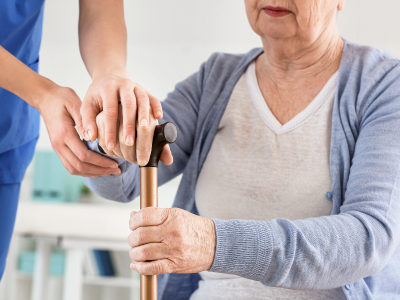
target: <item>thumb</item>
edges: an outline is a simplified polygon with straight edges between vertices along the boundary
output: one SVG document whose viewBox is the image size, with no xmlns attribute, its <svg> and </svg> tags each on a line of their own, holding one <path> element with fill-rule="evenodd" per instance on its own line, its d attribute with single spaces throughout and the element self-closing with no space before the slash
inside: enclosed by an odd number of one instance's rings
<svg viewBox="0 0 400 300">
<path fill-rule="evenodd" d="M 83 137 L 84 135 L 84 131 L 82 125 L 82 120 L 80 112 L 80 110 L 82 103 L 80 99 L 73 90 L 72 92 L 73 92 L 72 98 L 71 96 L 69 100 L 66 104 L 65 107 L 67 111 L 72 118 L 74 122 L 79 134 Z"/>
<path fill-rule="evenodd" d="M 80 113 L 82 120 L 82 126 L 84 134 L 83 137 L 88 141 L 95 141 L 98 136 L 98 132 L 96 122 L 96 118 L 97 116 L 100 112 L 100 108 L 96 104 L 91 101 L 90 97 L 85 96 L 84 100 L 81 107 L 80 112 Z"/>
<path fill-rule="evenodd" d="M 84 132 L 82 124 L 82 119 L 80 114 L 80 110 L 81 102 L 79 99 L 79 104 L 75 104 L 73 108 L 72 109 L 68 109 L 68 111 L 74 121 L 76 128 L 77 129 L 80 136 L 83 137 L 84 137 Z"/>
</svg>

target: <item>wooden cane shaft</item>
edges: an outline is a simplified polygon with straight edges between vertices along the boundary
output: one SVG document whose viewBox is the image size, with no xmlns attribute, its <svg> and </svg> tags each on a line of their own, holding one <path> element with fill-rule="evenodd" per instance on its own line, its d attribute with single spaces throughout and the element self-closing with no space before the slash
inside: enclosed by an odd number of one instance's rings
<svg viewBox="0 0 400 300">
<path fill-rule="evenodd" d="M 142 209 L 148 207 L 158 207 L 158 168 L 154 167 L 141 167 L 140 170 L 140 208 Z M 140 290 L 140 300 L 158 300 L 158 277 L 155 275 L 141 275 Z"/>
</svg>

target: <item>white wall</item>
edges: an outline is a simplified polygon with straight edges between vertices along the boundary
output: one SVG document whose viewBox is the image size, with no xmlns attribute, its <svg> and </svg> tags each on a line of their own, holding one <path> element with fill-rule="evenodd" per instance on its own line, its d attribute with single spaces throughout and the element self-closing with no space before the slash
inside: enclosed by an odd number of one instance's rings
<svg viewBox="0 0 400 300">
<path fill-rule="evenodd" d="M 133 80 L 141 84 L 162 100 L 175 84 L 197 70 L 201 63 L 207 59 L 212 52 L 219 51 L 240 53 L 261 45 L 259 39 L 251 30 L 245 15 L 243 0 L 203 0 L 199 1 L 181 0 L 125 0 L 125 12 L 129 38 L 127 67 Z M 43 39 L 40 58 L 40 73 L 61 85 L 72 87 L 82 99 L 91 81 L 79 55 L 77 30 L 78 18 L 78 0 L 46 0 L 45 17 L 43 32 Z M 400 57 L 400 19 L 397 14 L 400 9 L 400 0 L 349 0 L 344 11 L 339 14 L 338 19 L 339 28 L 342 35 L 351 41 L 376 46 L 387 50 Z M 42 125 L 38 149 L 51 148 L 45 129 Z M 0 285 L 0 299 L 5 299 Z M 29 191 L 22 192 L 29 196 Z"/>
<path fill-rule="evenodd" d="M 205 0 L 199 1 L 177 0 L 129 0 L 125 0 L 125 12 L 128 31 L 128 62 L 127 67 L 132 79 L 141 84 L 162 100 L 176 83 L 197 70 L 201 63 L 207 59 L 212 52 L 219 51 L 240 53 L 261 45 L 258 36 L 253 33 L 247 22 L 243 0 Z M 78 14 L 78 1 L 47 0 L 45 10 L 45 17 L 40 62 L 40 73 L 52 79 L 58 84 L 72 87 L 83 98 L 90 81 L 79 54 L 77 30 Z M 400 19 L 397 14 L 400 9 L 400 0 L 359 0 L 348 0 L 343 12 L 339 12 L 338 23 L 341 34 L 349 40 L 359 43 L 371 45 L 385 49 L 400 57 Z M 42 127 L 42 136 L 38 148 L 50 148 L 44 127 Z"/>
</svg>

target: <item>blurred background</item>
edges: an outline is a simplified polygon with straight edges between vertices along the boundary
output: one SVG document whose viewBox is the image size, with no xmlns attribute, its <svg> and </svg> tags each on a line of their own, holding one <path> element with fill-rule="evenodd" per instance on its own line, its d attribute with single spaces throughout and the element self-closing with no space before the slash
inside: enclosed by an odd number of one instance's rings
<svg viewBox="0 0 400 300">
<path fill-rule="evenodd" d="M 138 299 L 138 275 L 130 271 L 126 238 L 129 233 L 128 226 L 129 212 L 140 208 L 138 199 L 128 204 L 120 204 L 100 198 L 84 188 L 81 179 L 68 175 L 52 150 L 45 127 L 42 122 L 41 133 L 34 162 L 28 169 L 22 188 L 18 218 L 5 274 L 0 286 L 0 300 L 14 300 L 37 299 L 48 300 L 65 299 L 81 292 L 84 300 Z M 252 31 L 247 21 L 243 0 L 205 0 L 199 1 L 177 0 L 153 0 L 149 1 L 125 0 L 125 15 L 128 32 L 128 61 L 127 68 L 133 81 L 139 83 L 162 101 L 175 84 L 194 72 L 214 52 L 243 53 L 261 45 L 259 38 Z M 79 1 L 61 0 L 48 0 L 45 5 L 43 36 L 40 59 L 40 73 L 60 85 L 72 87 L 82 99 L 91 82 L 79 53 L 77 28 L 79 9 Z M 339 13 L 338 19 L 339 29 L 343 37 L 354 42 L 379 47 L 400 57 L 400 19 L 397 13 L 400 9 L 400 0 L 380 0 L 378 8 L 376 0 L 348 0 L 343 12 Z M 159 189 L 159 199 L 161 208 L 171 206 L 180 178 L 178 178 Z M 100 220 L 107 220 L 107 229 Z"/>
</svg>

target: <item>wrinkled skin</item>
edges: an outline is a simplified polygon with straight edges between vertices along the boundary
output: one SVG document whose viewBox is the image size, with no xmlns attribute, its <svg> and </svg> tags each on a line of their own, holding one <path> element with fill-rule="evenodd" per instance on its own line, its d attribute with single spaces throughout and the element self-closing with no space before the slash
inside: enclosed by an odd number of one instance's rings
<svg viewBox="0 0 400 300">
<path fill-rule="evenodd" d="M 113 150 L 108 149 L 106 146 L 106 132 L 105 111 L 98 114 L 96 118 L 96 122 L 98 134 L 98 140 L 99 144 L 108 155 L 118 158 L 122 158 L 134 164 L 146 165 L 149 159 L 151 153 L 151 149 L 155 126 L 159 123 L 154 117 L 151 107 L 147 106 L 149 118 L 149 124 L 145 127 L 136 125 L 136 129 L 137 133 L 135 135 L 136 139 L 132 145 L 126 145 L 124 137 L 124 120 L 123 107 L 119 103 L 118 108 L 116 144 Z M 166 145 L 161 154 L 160 161 L 167 165 L 172 164 L 173 160 L 169 145 Z"/>
<path fill-rule="evenodd" d="M 216 243 L 216 235 L 213 220 L 198 216 L 178 208 L 171 208 L 169 209 L 152 207 L 143 209 L 138 212 L 132 212 L 129 224 L 132 231 L 128 238 L 129 244 L 132 248 L 129 253 L 132 260 L 131 267 L 134 270 L 143 275 L 157 275 L 167 273 L 195 273 L 207 270 L 211 268 L 214 258 Z"/>
</svg>

